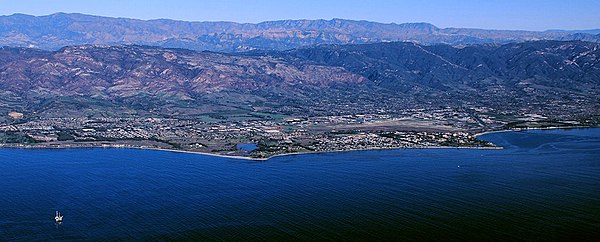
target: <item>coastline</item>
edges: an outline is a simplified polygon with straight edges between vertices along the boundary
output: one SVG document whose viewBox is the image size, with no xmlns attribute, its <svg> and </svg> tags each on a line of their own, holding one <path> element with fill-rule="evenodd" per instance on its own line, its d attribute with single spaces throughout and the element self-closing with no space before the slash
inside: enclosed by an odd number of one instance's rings
<svg viewBox="0 0 600 242">
<path fill-rule="evenodd" d="M 98 148 L 119 149 L 129 149 L 150 150 L 168 152 L 185 153 L 190 154 L 203 155 L 224 158 L 237 159 L 255 161 L 265 161 L 277 157 L 310 154 L 339 153 L 345 152 L 364 151 L 387 150 L 418 149 L 468 149 L 491 150 L 499 150 L 504 148 L 499 146 L 493 147 L 472 147 L 466 146 L 462 147 L 442 146 L 424 146 L 406 147 L 384 148 L 353 149 L 345 150 L 334 150 L 314 151 L 310 151 L 287 153 L 277 154 L 264 158 L 234 155 L 219 154 L 213 153 L 194 151 L 171 149 L 166 148 L 150 147 L 133 146 L 113 145 L 115 146 L 107 145 L 96 146 L 90 145 L 91 146 L 68 147 L 54 146 L 42 147 L 26 145 L 0 145 L 0 148 L 25 149 L 94 149 Z"/>
<path fill-rule="evenodd" d="M 142 147 L 131 147 L 131 149 L 152 150 L 168 152 L 185 153 L 190 154 L 203 155 L 217 157 L 224 158 L 239 159 L 246 160 L 259 161 L 263 161 L 267 160 L 272 157 L 266 158 L 256 158 L 243 156 L 229 155 L 218 154 L 205 152 L 191 151 L 184 150 L 168 149 L 164 148 Z"/>
<path fill-rule="evenodd" d="M 550 127 L 530 128 L 518 128 L 510 129 L 496 130 L 486 131 L 474 134 L 475 138 L 483 135 L 496 133 L 509 132 L 515 132 L 533 130 L 562 130 L 560 129 L 567 130 L 571 129 L 590 128 L 600 128 L 597 126 L 559 126 L 555 127 Z"/>
<path fill-rule="evenodd" d="M 467 146 L 463 147 L 441 146 L 423 146 L 419 147 L 409 147 L 387 148 L 380 148 L 360 149 L 340 150 L 318 151 L 308 151 L 304 152 L 286 153 L 273 155 L 268 158 L 261 158 L 267 160 L 271 158 L 278 157 L 298 155 L 309 154 L 315 154 L 336 153 L 340 153 L 360 151 L 366 151 L 389 150 L 393 150 L 416 149 L 466 149 L 489 150 L 500 150 L 504 148 L 498 146 L 494 147 L 469 147 Z"/>
<path fill-rule="evenodd" d="M 505 148 L 500 146 L 486 147 L 466 146 L 462 147 L 442 146 L 425 146 L 405 147 L 383 148 L 354 149 L 344 150 L 335 150 L 313 151 L 296 152 L 290 153 L 275 154 L 265 158 L 252 157 L 246 156 L 220 154 L 196 151 L 183 150 L 155 147 L 139 146 L 119 144 L 108 144 L 104 144 L 96 145 L 90 144 L 87 146 L 83 145 L 83 146 L 72 147 L 67 145 L 63 146 L 55 144 L 47 146 L 41 146 L 18 144 L 10 145 L 0 144 L 0 148 L 29 149 L 68 149 L 91 148 L 113 148 L 151 150 L 169 152 L 186 153 L 190 154 L 203 155 L 224 158 L 237 159 L 253 161 L 265 161 L 276 157 L 291 156 L 295 155 L 312 154 L 335 153 L 360 151 L 383 150 L 417 149 L 468 149 L 491 150 L 500 150 Z M 547 130 L 562 129 L 566 130 L 570 129 L 589 128 L 599 128 L 595 126 L 571 126 L 569 127 L 555 127 L 533 128 L 523 128 L 487 131 L 474 134 L 475 137 L 477 137 L 488 134 L 507 132 L 515 132 L 533 130 Z"/>
</svg>

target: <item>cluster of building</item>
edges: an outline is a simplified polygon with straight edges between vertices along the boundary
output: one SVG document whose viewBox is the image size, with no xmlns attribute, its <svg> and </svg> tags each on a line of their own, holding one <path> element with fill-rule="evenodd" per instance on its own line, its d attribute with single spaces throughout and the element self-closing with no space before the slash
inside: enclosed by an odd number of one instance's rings
<svg viewBox="0 0 600 242">
<path fill-rule="evenodd" d="M 16 140 L 40 147 L 49 146 L 55 147 L 59 146 L 72 147 L 106 145 L 114 144 L 119 147 L 149 146 L 224 154 L 264 157 L 285 153 L 372 149 L 433 147 L 488 147 L 493 145 L 477 139 L 470 133 L 463 130 L 472 130 L 495 123 L 489 119 L 474 116 L 468 112 L 461 112 L 447 108 L 435 110 L 407 109 L 398 114 L 378 114 L 378 113 L 288 117 L 277 119 L 253 118 L 234 120 L 201 121 L 201 119 L 190 119 L 134 117 L 118 118 L 114 117 L 102 118 L 39 118 L 8 124 L 0 125 L 0 132 L 6 135 L 0 137 L 0 144 Z M 258 149 L 250 152 L 237 150 L 236 144 L 249 143 L 257 144 Z"/>
</svg>

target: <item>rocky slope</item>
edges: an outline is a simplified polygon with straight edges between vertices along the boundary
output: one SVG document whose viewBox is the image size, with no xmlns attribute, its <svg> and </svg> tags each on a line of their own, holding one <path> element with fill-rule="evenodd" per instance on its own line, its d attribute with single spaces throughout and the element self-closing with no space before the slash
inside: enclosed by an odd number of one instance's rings
<svg viewBox="0 0 600 242">
<path fill-rule="evenodd" d="M 297 65 L 270 57 L 258 57 L 238 56 L 207 52 L 196 52 L 178 49 L 164 49 L 140 46 L 117 46 L 85 45 L 64 48 L 55 52 L 31 49 L 7 48 L 0 48 L 0 79 L 0 88 L 17 96 L 75 96 L 79 95 L 106 98 L 121 98 L 139 95 L 166 96 L 181 99 L 192 99 L 208 93 L 223 91 L 242 91 L 249 92 L 271 88 L 290 89 L 307 89 L 341 85 L 359 84 L 367 80 L 361 76 L 349 72 L 339 67 L 331 67 L 320 65 Z"/>
<path fill-rule="evenodd" d="M 38 17 L 20 14 L 0 17 L 0 46 L 13 46 L 30 47 L 53 50 L 69 45 L 98 44 L 137 44 L 203 50 L 234 52 L 256 49 L 271 50 L 282 50 L 318 44 L 353 44 L 395 41 L 408 41 L 424 44 L 470 44 L 519 42 L 533 40 L 581 40 L 598 42 L 600 37 L 592 33 L 581 33 L 565 31 L 547 31 L 543 32 L 494 30 L 454 28 L 441 29 L 427 23 L 386 24 L 373 22 L 337 19 L 329 20 L 292 20 L 272 21 L 255 24 L 244 24 L 229 22 L 190 22 L 161 19 L 147 21 L 132 19 L 102 17 L 89 15 L 57 13 L 51 15 Z"/>
<path fill-rule="evenodd" d="M 502 45 L 477 45 L 462 47 L 455 47 L 447 45 L 424 46 L 412 43 L 384 43 L 360 45 L 332 45 L 298 49 L 282 52 L 271 52 L 271 54 L 292 61 L 300 60 L 315 64 L 340 67 L 368 78 L 370 84 L 399 96 L 409 97 L 420 103 L 434 103 L 468 107 L 480 105 L 508 110 L 526 110 L 540 113 L 596 115 L 600 114 L 600 44 L 587 42 L 535 41 L 536 42 L 513 43 Z"/>
<path fill-rule="evenodd" d="M 376 85 L 404 92 L 410 92 L 416 87 L 452 90 L 463 92 L 471 90 L 479 92 L 494 88 L 510 89 L 522 84 L 531 85 L 535 83 L 549 87 L 577 90 L 583 92 L 597 88 L 600 83 L 600 44 L 587 42 L 536 41 L 501 45 L 478 45 L 459 47 L 444 45 L 425 46 L 412 43 L 399 42 L 358 45 L 332 45 L 304 48 L 281 52 L 263 52 L 293 61 L 304 60 L 316 64 L 330 66 L 337 66 L 369 78 Z"/>
</svg>

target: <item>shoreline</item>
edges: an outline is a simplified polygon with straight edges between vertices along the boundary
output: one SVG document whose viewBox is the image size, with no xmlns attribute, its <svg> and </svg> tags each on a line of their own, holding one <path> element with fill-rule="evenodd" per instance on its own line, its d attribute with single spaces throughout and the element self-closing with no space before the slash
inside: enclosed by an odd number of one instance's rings
<svg viewBox="0 0 600 242">
<path fill-rule="evenodd" d="M 272 157 L 266 158 L 256 158 L 243 156 L 229 155 L 218 154 L 205 152 L 193 151 L 180 150 L 172 149 L 161 148 L 143 147 L 131 147 L 131 149 L 150 150 L 169 152 L 184 153 L 190 154 L 203 155 L 217 157 L 224 158 L 239 159 L 246 160 L 259 161 L 263 161 L 267 160 Z"/>
<path fill-rule="evenodd" d="M 41 147 L 25 145 L 16 145 L 12 146 L 0 145 L 0 148 L 21 149 L 99 149 L 127 149 L 150 150 L 168 152 L 185 153 L 190 154 L 211 156 L 215 157 L 235 159 L 255 161 L 266 161 L 272 158 L 278 157 L 298 155 L 311 154 L 338 153 L 346 152 L 363 151 L 391 150 L 414 149 L 467 149 L 490 150 L 500 150 L 504 148 L 499 146 L 493 147 L 479 147 L 471 146 L 473 147 L 466 146 L 462 147 L 442 146 L 424 146 L 406 147 L 384 148 L 355 149 L 345 150 L 310 151 L 277 154 L 264 158 L 251 157 L 245 156 L 220 154 L 196 151 L 181 150 L 164 148 L 151 147 L 129 146 L 116 145 L 112 146 L 108 145 L 96 146 L 62 147 L 58 146 Z"/>
<path fill-rule="evenodd" d="M 27 149 L 77 149 L 88 148 L 92 149 L 101 148 L 126 149 L 155 150 L 155 151 L 172 152 L 211 156 L 215 157 L 255 161 L 266 161 L 272 158 L 278 157 L 298 155 L 311 154 L 338 153 L 344 152 L 365 151 L 388 150 L 413 149 L 467 149 L 490 150 L 500 150 L 505 148 L 500 146 L 488 147 L 464 146 L 465 147 L 438 146 L 425 146 L 405 147 L 383 148 L 354 149 L 346 150 L 310 151 L 276 154 L 275 154 L 266 158 L 261 158 L 245 156 L 220 154 L 204 152 L 173 149 L 155 147 L 131 146 L 120 144 L 108 144 L 94 145 L 74 147 L 62 146 L 54 144 L 54 146 L 41 147 L 30 145 L 17 144 L 13 145 L 0 144 L 0 148 Z M 572 126 L 568 127 L 554 127 L 532 128 L 524 128 L 487 131 L 474 134 L 475 137 L 489 134 L 507 132 L 513 132 L 533 130 L 547 130 L 562 129 L 566 130 L 570 129 L 589 128 L 600 128 L 595 126 Z"/>
<path fill-rule="evenodd" d="M 298 155 L 311 154 L 341 153 L 360 151 L 370 151 L 389 150 L 393 150 L 416 149 L 465 149 L 488 150 L 500 150 L 505 148 L 499 146 L 493 147 L 474 147 L 476 146 L 470 147 L 466 146 L 462 147 L 442 146 L 423 146 L 421 147 L 409 147 L 387 148 L 381 148 L 361 149 L 341 150 L 319 151 L 314 151 L 300 152 L 290 153 L 278 154 L 271 156 L 268 158 L 259 158 L 262 159 L 267 160 L 271 158 L 278 157 Z"/>
<path fill-rule="evenodd" d="M 592 128 L 600 128 L 600 127 L 596 126 L 559 126 L 555 127 L 549 127 L 529 128 L 520 128 L 508 129 L 498 130 L 486 131 L 479 133 L 474 134 L 474 137 L 478 137 L 483 135 L 496 133 L 511 132 L 515 132 L 533 130 L 567 130 L 571 129 Z"/>
</svg>

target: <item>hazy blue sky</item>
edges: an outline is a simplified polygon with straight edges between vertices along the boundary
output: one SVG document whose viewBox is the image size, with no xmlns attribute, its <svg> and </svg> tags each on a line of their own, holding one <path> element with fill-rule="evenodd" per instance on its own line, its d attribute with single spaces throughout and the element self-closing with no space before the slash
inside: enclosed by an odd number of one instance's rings
<svg viewBox="0 0 600 242">
<path fill-rule="evenodd" d="M 502 29 L 519 29 L 534 30 L 557 29 L 583 29 L 600 28 L 600 0 L 439 0 L 300 0 L 294 1 L 270 0 L 102 0 L 0 0 L 0 15 L 9 15 L 15 13 L 22 13 L 36 15 L 45 15 L 57 12 L 74 12 L 105 16 L 147 19 L 165 18 L 183 20 L 210 21 L 223 20 L 241 22 L 259 22 L 269 20 L 292 19 L 324 19 L 339 18 L 401 23 L 406 22 L 428 22 L 441 27 L 468 27 Z"/>
</svg>

